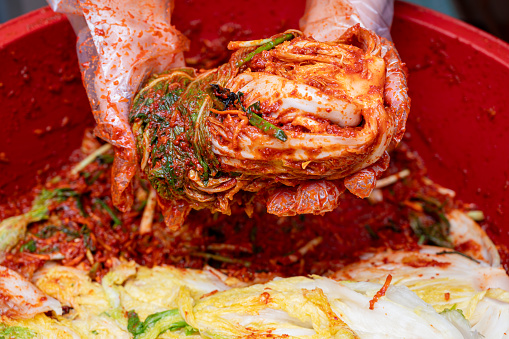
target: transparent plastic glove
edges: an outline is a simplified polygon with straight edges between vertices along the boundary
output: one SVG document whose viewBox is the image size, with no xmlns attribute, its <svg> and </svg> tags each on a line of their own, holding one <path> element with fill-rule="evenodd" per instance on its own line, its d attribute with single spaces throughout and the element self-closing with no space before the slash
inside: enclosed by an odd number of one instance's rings
<svg viewBox="0 0 509 339">
<path fill-rule="evenodd" d="M 338 38 L 349 28 L 357 24 L 374 32 L 379 36 L 390 40 L 390 29 L 393 17 L 394 7 L 394 0 L 307 0 L 305 13 L 300 22 L 301 29 L 307 36 L 311 36 L 320 41 L 330 41 Z"/>
<path fill-rule="evenodd" d="M 174 69 L 183 65 L 181 52 L 186 46 L 184 39 L 169 24 L 170 8 L 157 1 L 120 1 L 79 0 L 58 4 L 67 10 L 78 32 L 79 40 L 78 46 L 84 79 L 98 124 L 96 134 L 115 145 L 116 155 L 113 172 L 113 200 L 120 209 L 127 210 L 131 204 L 129 184 L 139 164 L 153 175 L 152 183 L 160 195 L 160 202 L 168 224 L 180 225 L 191 208 L 204 208 L 229 213 L 229 206 L 235 195 L 239 203 L 252 203 L 252 193 L 256 193 L 267 205 L 269 212 L 281 215 L 293 215 L 299 213 L 324 213 L 337 207 L 341 193 L 345 188 L 360 197 L 367 197 L 375 185 L 377 177 L 387 168 L 389 158 L 385 150 L 401 140 L 409 107 L 404 67 L 391 43 L 362 28 L 360 24 L 383 34 L 384 26 L 388 33 L 393 2 L 309 1 L 302 22 L 305 35 L 345 45 L 339 55 L 331 55 L 328 47 L 322 45 L 324 61 L 336 58 L 337 72 L 350 74 L 342 89 L 353 94 L 354 105 L 344 105 L 357 113 L 362 109 L 363 126 L 357 126 L 358 122 L 350 121 L 351 128 L 362 127 L 354 132 L 343 131 L 342 142 L 330 142 L 322 147 L 315 143 L 331 139 L 330 133 L 322 129 L 313 131 L 310 119 L 301 118 L 296 124 L 307 124 L 311 133 L 288 133 L 289 143 L 281 144 L 242 120 L 242 114 L 227 127 L 227 120 L 213 126 L 208 107 L 212 104 L 207 93 L 208 85 L 214 83 L 237 91 L 236 85 L 249 87 L 252 79 L 253 91 L 242 90 L 247 99 L 260 93 L 260 102 L 269 91 L 260 91 L 255 78 L 236 77 L 239 66 L 233 62 L 199 75 L 190 69 Z M 180 128 L 193 137 L 190 143 L 169 143 L 157 138 L 167 147 L 187 147 L 184 151 L 148 158 L 153 128 L 140 122 L 161 109 L 167 110 L 149 97 L 161 91 L 171 91 L 180 86 L 186 88 L 197 75 L 200 81 L 193 81 L 180 100 L 186 109 L 175 115 L 168 111 L 168 119 L 184 119 L 177 125 L 170 125 L 170 129 L 178 127 L 171 135 L 181 135 Z M 150 73 L 158 73 L 144 89 L 139 101 L 145 104 L 133 110 L 132 120 L 139 148 L 145 150 L 138 160 L 127 115 L 130 103 L 141 82 Z M 264 159 L 257 159 L 259 141 L 251 146 L 247 136 L 263 142 L 264 147 L 280 151 L 281 147 L 290 149 L 281 153 L 284 161 L 265 152 Z M 173 193 L 163 194 L 174 179 L 178 173 L 178 200 Z M 230 138 L 223 128 L 232 129 L 232 147 L 225 147 L 220 140 Z M 176 162 L 175 154 L 180 154 L 184 164 L 192 164 L 195 168 L 190 170 Z M 288 51 L 292 58 L 307 58 L 304 51 Z M 286 45 L 269 53 L 283 52 L 281 62 L 288 62 L 284 49 Z M 345 121 L 330 121 L 339 126 L 347 125 L 351 115 L 346 114 Z M 316 151 L 300 154 L 304 148 L 298 145 L 311 146 Z M 391 13 L 378 21 L 378 10 Z M 236 142 L 243 152 L 231 152 Z M 375 80 L 374 87 L 358 86 Z M 365 61 L 347 67 L 353 59 Z M 325 153 L 331 151 L 342 153 L 334 157 Z M 328 134 L 316 139 L 313 133 Z M 237 51 L 238 58 L 249 50 Z M 237 140 L 242 127 L 247 131 Z M 230 172 L 243 175 L 229 177 Z M 313 40 L 302 44 L 318 44 Z M 379 4 L 371 8 L 367 3 Z M 171 172 L 169 177 L 161 171 Z"/>
<path fill-rule="evenodd" d="M 112 196 L 115 206 L 124 211 L 128 210 L 132 204 L 131 181 L 137 170 L 137 158 L 134 140 L 128 120 L 128 113 L 131 102 L 140 85 L 150 74 L 160 72 L 170 68 L 184 66 L 184 61 L 182 51 L 188 48 L 188 42 L 171 24 L 170 19 L 173 2 L 164 0 L 47 0 L 54 10 L 68 15 L 78 37 L 77 50 L 83 79 L 97 124 L 95 135 L 114 145 L 115 157 L 113 168 Z"/>
</svg>

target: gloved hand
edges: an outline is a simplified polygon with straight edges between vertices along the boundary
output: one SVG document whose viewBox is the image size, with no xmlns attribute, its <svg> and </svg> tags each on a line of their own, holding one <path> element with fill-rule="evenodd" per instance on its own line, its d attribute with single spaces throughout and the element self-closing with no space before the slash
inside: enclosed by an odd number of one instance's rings
<svg viewBox="0 0 509 339">
<path fill-rule="evenodd" d="M 134 139 L 128 120 L 129 111 L 132 100 L 142 82 L 151 74 L 161 72 L 167 69 L 184 65 L 183 51 L 187 49 L 189 44 L 188 40 L 170 24 L 173 1 L 153 0 L 47 0 L 51 7 L 58 12 L 66 13 L 78 37 L 77 50 L 83 80 L 97 125 L 95 129 L 95 134 L 114 146 L 115 154 L 112 175 L 112 198 L 116 207 L 123 211 L 129 210 L 132 204 L 131 182 L 137 170 L 138 162 Z"/>
<path fill-rule="evenodd" d="M 143 112 L 134 104 L 131 120 L 136 134 L 135 140 L 128 125 L 128 110 L 140 85 L 149 74 L 183 66 L 182 50 L 186 48 L 186 40 L 170 25 L 169 10 L 161 1 L 79 0 L 62 7 L 67 9 L 79 32 L 78 48 L 83 75 L 98 124 L 96 134 L 114 145 L 116 153 L 113 172 L 113 200 L 119 209 L 127 210 L 131 203 L 129 185 L 139 163 L 161 196 L 160 201 L 169 224 L 180 225 L 191 208 L 208 208 L 228 214 L 231 201 L 246 205 L 248 211 L 254 200 L 266 203 L 269 212 L 279 215 L 292 215 L 298 213 L 322 213 L 336 208 L 344 188 L 361 197 L 367 197 L 376 184 L 376 179 L 387 167 L 389 159 L 386 150 L 401 140 L 409 108 L 404 67 L 392 43 L 355 24 L 360 24 L 387 36 L 392 13 L 392 1 L 365 2 L 310 0 L 301 24 L 305 36 L 310 36 L 319 41 L 336 41 L 325 45 L 302 36 L 259 55 L 241 65 L 237 63 L 256 48 L 256 42 L 238 43 L 234 49 L 239 49 L 231 62 L 203 75 L 186 68 L 157 75 L 143 88 Z M 277 90 L 291 102 L 299 90 L 342 101 L 341 108 L 328 116 L 290 105 L 285 112 L 270 111 L 271 91 L 263 89 L 262 83 L 270 78 Z M 333 64 L 338 70 L 335 79 L 323 80 L 324 70 L 314 72 L 322 79 L 313 84 L 313 74 L 307 74 L 302 67 L 303 77 L 292 79 L 293 75 L 266 67 L 268 58 L 276 57 L 297 73 L 302 65 L 298 63 L 291 67 L 291 58 L 308 58 L 308 62 L 316 62 L 299 44 L 318 49 L 319 63 L 326 68 Z M 161 110 L 163 102 L 146 101 L 151 94 L 156 100 L 162 91 L 174 95 L 173 107 L 163 107 L 166 127 L 162 129 L 150 124 Z M 210 84 L 218 84 L 234 93 L 242 89 L 245 96 L 235 104 L 216 103 L 221 93 L 210 94 Z M 181 143 L 178 154 L 168 152 L 155 159 L 153 151 L 158 139 Z M 194 137 L 179 141 L 168 138 L 183 132 Z M 261 105 L 254 113 L 241 111 L 257 102 Z M 326 94 L 328 84 L 334 84 L 338 92 Z M 175 126 L 175 118 L 187 120 L 187 125 Z M 178 178 L 168 168 L 178 163 Z M 329 45 L 339 46 L 340 55 L 335 55 Z M 288 141 L 273 137 L 282 132 Z M 299 114 L 286 114 L 288 110 L 301 110 Z M 290 92 L 287 86 L 296 86 L 297 92 Z M 342 114 L 351 124 L 339 121 Z M 323 129 L 328 123 L 333 130 Z M 202 91 L 190 93 L 189 88 Z M 81 13 L 85 19 L 74 16 Z M 181 164 L 178 159 L 188 159 Z"/>
</svg>

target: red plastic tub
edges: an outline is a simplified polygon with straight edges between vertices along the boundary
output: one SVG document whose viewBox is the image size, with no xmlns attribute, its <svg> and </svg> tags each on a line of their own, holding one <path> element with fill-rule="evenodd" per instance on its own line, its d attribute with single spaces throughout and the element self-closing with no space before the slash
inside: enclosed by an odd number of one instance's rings
<svg viewBox="0 0 509 339">
<path fill-rule="evenodd" d="M 395 42 L 410 72 L 409 88 L 412 99 L 412 107 L 405 140 L 424 158 L 430 177 L 442 185 L 456 191 L 460 199 L 477 204 L 486 214 L 490 227 L 489 231 L 496 242 L 509 245 L 509 226 L 504 222 L 509 212 L 509 116 L 509 46 L 496 38 L 454 19 L 411 4 L 397 2 L 392 34 Z M 93 124 L 87 99 L 81 83 L 75 51 L 75 36 L 65 17 L 45 8 L 10 21 L 0 27 L 0 203 L 10 196 L 28 189 L 67 160 L 72 150 L 79 147 L 84 128 Z M 230 22 L 241 23 L 243 38 L 266 36 L 290 27 L 298 27 L 298 21 L 304 10 L 304 0 L 295 1 L 290 8 L 284 0 L 250 2 L 240 2 L 233 9 L 229 0 L 208 1 L 189 0 L 176 3 L 174 23 L 182 31 L 193 31 L 194 41 L 217 38 L 222 24 Z M 194 52 L 199 52 L 199 44 L 195 44 Z"/>
</svg>

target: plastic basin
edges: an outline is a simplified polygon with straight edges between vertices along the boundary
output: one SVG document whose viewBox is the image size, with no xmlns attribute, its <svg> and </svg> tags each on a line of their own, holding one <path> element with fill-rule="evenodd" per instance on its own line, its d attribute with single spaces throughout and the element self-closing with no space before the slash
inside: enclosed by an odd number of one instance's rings
<svg viewBox="0 0 509 339">
<path fill-rule="evenodd" d="M 405 141 L 418 151 L 424 160 L 431 178 L 440 184 L 456 191 L 461 200 L 477 204 L 486 214 L 489 230 L 496 243 L 509 245 L 509 226 L 505 221 L 509 212 L 509 112 L 509 45 L 481 31 L 452 18 L 408 3 L 397 2 L 392 33 L 395 42 L 410 72 L 409 83 L 412 105 Z M 53 12 L 47 7 L 8 22 L 0 27 L 0 203 L 10 196 L 24 192 L 64 163 L 74 149 L 79 148 L 84 128 L 93 124 L 89 106 L 81 81 L 75 51 L 75 36 L 66 18 Z M 266 36 L 290 27 L 298 27 L 298 21 L 304 10 L 304 0 L 294 1 L 290 7 L 284 0 L 249 2 L 239 2 L 234 9 L 228 0 L 209 1 L 195 0 L 180 2 L 175 7 L 174 24 L 182 31 L 193 31 L 194 41 L 217 38 L 221 24 L 230 22 L 241 23 L 245 38 Z"/>
</svg>

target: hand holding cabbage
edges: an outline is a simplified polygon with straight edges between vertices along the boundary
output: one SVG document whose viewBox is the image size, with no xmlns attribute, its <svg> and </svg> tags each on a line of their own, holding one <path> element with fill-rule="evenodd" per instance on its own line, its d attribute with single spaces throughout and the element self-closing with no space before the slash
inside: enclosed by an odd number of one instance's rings
<svg viewBox="0 0 509 339">
<path fill-rule="evenodd" d="M 360 197 L 367 197 L 376 184 L 376 179 L 389 163 L 386 149 L 400 141 L 409 107 L 403 65 L 390 42 L 359 26 L 329 31 L 324 42 L 320 34 L 323 30 L 320 24 L 335 28 L 345 14 L 340 2 L 310 1 L 302 24 L 305 32 L 291 31 L 264 40 L 232 43 L 230 47 L 236 50 L 229 62 L 214 70 L 198 71 L 184 67 L 171 69 L 178 57 L 163 71 L 163 64 L 147 67 L 135 57 L 152 51 L 142 48 L 137 55 L 126 50 L 126 58 L 119 54 L 121 69 L 135 66 L 136 74 L 156 74 L 142 85 L 132 104 L 129 120 L 124 107 L 133 97 L 142 77 L 138 76 L 127 82 L 132 93 L 121 96 L 116 106 L 117 111 L 111 109 L 111 98 L 116 98 L 115 77 L 103 77 L 107 85 L 96 86 L 95 92 L 105 87 L 111 91 L 103 100 L 96 117 L 103 128 L 109 118 L 100 112 L 110 111 L 123 126 L 108 135 L 108 141 L 133 140 L 116 147 L 113 194 L 116 205 L 124 211 L 130 206 L 128 184 L 133 175 L 132 164 L 137 161 L 159 194 L 168 224 L 179 226 L 191 208 L 205 208 L 229 214 L 231 203 L 242 204 L 250 214 L 256 201 L 266 204 L 269 212 L 282 216 L 306 213 L 324 213 L 337 207 L 340 195 L 346 189 Z M 92 34 L 96 46 L 109 45 L 103 50 L 114 55 L 116 41 L 106 32 L 101 38 L 95 29 Z M 87 22 L 89 26 L 98 27 L 96 17 L 104 15 L 97 7 L 87 6 Z M 167 41 L 179 41 L 173 28 L 159 32 L 170 37 Z M 357 17 L 363 23 L 363 16 L 350 6 L 349 19 Z M 128 119 L 135 136 L 124 129 Z M 160 8 L 155 6 L 155 17 L 161 14 Z M 135 27 L 138 19 L 128 19 Z"/>
</svg>

